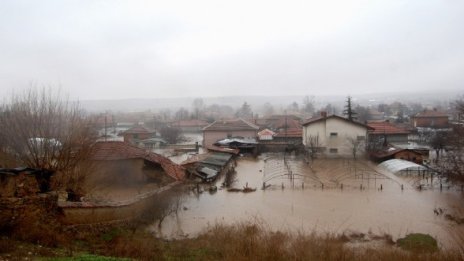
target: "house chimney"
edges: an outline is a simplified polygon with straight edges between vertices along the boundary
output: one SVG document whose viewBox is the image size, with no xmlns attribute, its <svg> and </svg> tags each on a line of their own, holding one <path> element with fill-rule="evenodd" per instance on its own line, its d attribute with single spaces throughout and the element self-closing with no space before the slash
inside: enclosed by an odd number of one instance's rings
<svg viewBox="0 0 464 261">
<path fill-rule="evenodd" d="M 327 112 L 325 111 L 321 111 L 320 114 L 321 117 L 326 118 L 327 116 Z"/>
</svg>

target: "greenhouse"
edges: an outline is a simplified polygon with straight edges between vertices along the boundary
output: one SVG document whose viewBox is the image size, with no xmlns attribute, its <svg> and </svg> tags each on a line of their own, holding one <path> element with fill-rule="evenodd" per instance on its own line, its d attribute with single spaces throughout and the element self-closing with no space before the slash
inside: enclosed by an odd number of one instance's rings
<svg viewBox="0 0 464 261">
<path fill-rule="evenodd" d="M 382 162 L 378 165 L 392 173 L 405 172 L 409 173 L 412 172 L 416 172 L 416 170 L 418 174 L 423 173 L 428 171 L 428 168 L 422 165 L 416 164 L 416 163 L 405 160 L 399 159 L 393 159 Z"/>
</svg>

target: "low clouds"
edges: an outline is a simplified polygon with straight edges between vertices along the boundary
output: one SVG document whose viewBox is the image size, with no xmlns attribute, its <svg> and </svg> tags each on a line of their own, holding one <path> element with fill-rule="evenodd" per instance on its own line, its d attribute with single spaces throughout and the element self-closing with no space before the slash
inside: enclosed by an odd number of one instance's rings
<svg viewBox="0 0 464 261">
<path fill-rule="evenodd" d="M 460 12 L 464 6 L 460 1 L 346 1 L 235 1 L 227 3 L 216 1 L 1 1 L 0 6 L 0 28 L 2 36 L 0 43 L 0 93 L 5 95 L 11 88 L 26 87 L 32 82 L 45 85 L 61 86 L 73 96 L 82 99 L 105 99 L 240 95 L 291 95 L 349 93 L 353 94 L 380 91 L 420 90 L 441 88 L 462 89 L 464 63 L 463 36 L 464 19 Z"/>
</svg>

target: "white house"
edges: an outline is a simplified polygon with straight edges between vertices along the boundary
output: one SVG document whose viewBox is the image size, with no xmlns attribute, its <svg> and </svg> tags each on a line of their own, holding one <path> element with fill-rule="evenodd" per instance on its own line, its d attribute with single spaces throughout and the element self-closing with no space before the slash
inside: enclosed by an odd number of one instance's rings
<svg viewBox="0 0 464 261">
<path fill-rule="evenodd" d="M 303 143 L 310 153 L 316 153 L 324 155 L 328 157 L 348 157 L 359 156 L 364 154 L 367 141 L 369 126 L 355 121 L 351 121 L 340 116 L 334 115 L 327 116 L 326 113 L 321 113 L 321 116 L 310 119 L 303 124 Z"/>
</svg>

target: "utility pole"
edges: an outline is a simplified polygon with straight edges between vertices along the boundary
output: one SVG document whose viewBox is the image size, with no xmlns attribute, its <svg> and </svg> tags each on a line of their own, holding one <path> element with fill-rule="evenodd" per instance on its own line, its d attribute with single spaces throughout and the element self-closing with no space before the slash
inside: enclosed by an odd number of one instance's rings
<svg viewBox="0 0 464 261">
<path fill-rule="evenodd" d="M 107 114 L 105 114 L 105 119 L 104 124 L 105 122 L 104 127 L 104 139 L 106 143 L 107 139 Z"/>
</svg>

